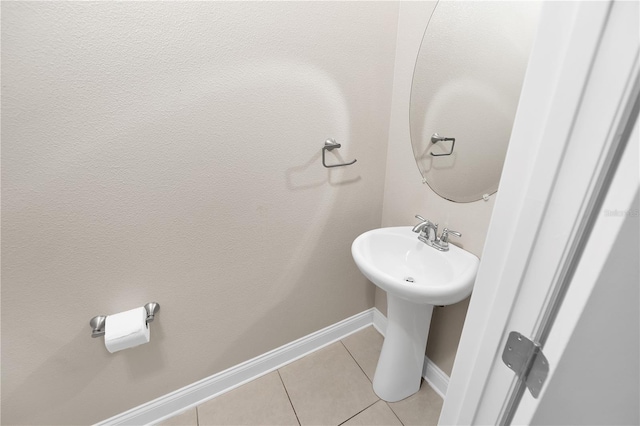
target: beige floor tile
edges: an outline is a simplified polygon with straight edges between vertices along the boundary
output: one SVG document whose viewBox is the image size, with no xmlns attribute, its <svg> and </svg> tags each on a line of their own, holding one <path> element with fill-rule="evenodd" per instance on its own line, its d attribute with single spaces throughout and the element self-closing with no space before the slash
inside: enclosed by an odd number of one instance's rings
<svg viewBox="0 0 640 426">
<path fill-rule="evenodd" d="M 336 425 L 341 423 L 363 410 L 378 400 L 377 396 L 373 392 L 370 381 L 358 366 L 341 342 L 337 342 L 280 369 L 282 378 L 301 425 Z"/>
<path fill-rule="evenodd" d="M 382 335 L 372 326 L 370 326 L 343 339 L 342 342 L 371 381 L 373 378 L 384 339 Z"/>
<path fill-rule="evenodd" d="M 380 400 L 365 410 L 342 424 L 347 426 L 402 426 L 402 424 L 394 413 L 384 401 Z"/>
<path fill-rule="evenodd" d="M 298 425 L 297 419 L 289 400 L 277 370 L 220 396 L 197 407 L 198 411 L 198 421 L 200 426 L 207 425 Z"/>
<path fill-rule="evenodd" d="M 388 403 L 389 406 L 395 413 L 404 425 L 437 425 L 443 403 L 443 399 L 423 380 L 419 391 L 415 394 L 403 400 L 393 403 Z"/>
<path fill-rule="evenodd" d="M 196 408 L 193 408 L 186 411 L 168 419 L 161 422 L 162 423 L 157 423 L 157 426 L 198 426 Z"/>
</svg>

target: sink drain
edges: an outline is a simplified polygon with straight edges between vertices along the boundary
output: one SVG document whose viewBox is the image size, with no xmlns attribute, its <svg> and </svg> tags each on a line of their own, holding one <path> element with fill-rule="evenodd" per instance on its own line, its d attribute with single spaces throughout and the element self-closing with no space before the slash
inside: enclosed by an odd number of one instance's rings
<svg viewBox="0 0 640 426">
<path fill-rule="evenodd" d="M 407 277 L 403 279 L 405 280 L 405 281 L 409 283 L 413 283 L 415 281 L 413 277 Z"/>
</svg>

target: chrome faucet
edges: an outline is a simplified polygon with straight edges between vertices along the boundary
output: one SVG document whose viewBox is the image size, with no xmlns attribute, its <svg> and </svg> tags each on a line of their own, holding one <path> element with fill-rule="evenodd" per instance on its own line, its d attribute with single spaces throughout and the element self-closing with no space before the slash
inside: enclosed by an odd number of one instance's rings
<svg viewBox="0 0 640 426">
<path fill-rule="evenodd" d="M 424 242 L 429 245 L 436 240 L 437 240 L 438 236 L 437 235 L 438 225 L 433 223 L 429 220 L 425 219 L 419 215 L 414 216 L 422 222 L 413 227 L 413 232 L 419 233 L 418 239 Z M 433 238 L 431 238 L 431 230 L 433 230 Z"/>
<path fill-rule="evenodd" d="M 429 221 L 425 219 L 421 216 L 419 215 L 415 215 L 415 218 L 419 219 L 421 222 L 413 227 L 412 231 L 416 233 L 418 233 L 423 232 L 424 228 Z"/>
<path fill-rule="evenodd" d="M 461 237 L 461 233 L 446 228 L 442 231 L 442 235 L 438 238 L 438 225 L 418 215 L 414 216 L 421 221 L 421 222 L 413 227 L 413 232 L 419 233 L 418 239 L 429 246 L 441 251 L 449 251 L 449 239 L 450 235 Z M 433 238 L 430 236 L 432 235 L 431 230 L 433 230 Z"/>
</svg>

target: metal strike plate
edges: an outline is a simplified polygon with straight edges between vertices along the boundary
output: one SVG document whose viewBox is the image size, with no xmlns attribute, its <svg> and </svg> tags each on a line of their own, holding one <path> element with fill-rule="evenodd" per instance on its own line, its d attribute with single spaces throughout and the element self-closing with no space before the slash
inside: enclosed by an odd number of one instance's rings
<svg viewBox="0 0 640 426">
<path fill-rule="evenodd" d="M 502 355 L 502 359 L 506 366 L 514 371 L 518 377 L 525 381 L 527 387 L 534 398 L 538 397 L 549 371 L 548 361 L 542 352 L 539 344 L 532 341 L 518 332 L 511 332 L 509 336 Z"/>
</svg>

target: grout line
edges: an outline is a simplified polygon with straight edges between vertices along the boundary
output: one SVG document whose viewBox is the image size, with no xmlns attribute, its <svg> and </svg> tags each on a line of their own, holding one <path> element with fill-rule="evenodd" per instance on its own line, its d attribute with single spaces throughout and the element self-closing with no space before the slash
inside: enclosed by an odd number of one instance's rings
<svg viewBox="0 0 640 426">
<path fill-rule="evenodd" d="M 299 426 L 301 426 L 301 424 L 294 406 L 292 402 L 285 384 L 279 371 L 279 370 L 280 369 L 276 370 L 280 379 L 286 394 L 291 406 Z"/>
<path fill-rule="evenodd" d="M 370 379 L 351 352 L 349 350 L 342 340 L 340 340 L 340 342 L 347 351 L 356 364 L 358 366 L 370 383 L 372 383 L 372 379 Z"/>
<path fill-rule="evenodd" d="M 385 403 L 392 412 L 396 418 L 397 418 L 400 423 L 400 424 L 404 426 L 404 424 L 398 415 L 389 404 L 389 403 L 385 401 Z"/>
<path fill-rule="evenodd" d="M 199 426 L 199 417 L 198 406 L 195 407 L 196 413 L 196 426 Z"/>
<path fill-rule="evenodd" d="M 351 419 L 355 417 L 361 413 L 374 405 L 380 401 L 382 401 L 378 398 L 375 402 L 366 407 L 352 416 L 348 418 L 342 422 L 338 424 L 338 426 L 342 425 Z"/>
<path fill-rule="evenodd" d="M 342 344 L 361 370 L 365 375 L 370 382 L 371 383 L 373 382 L 372 381 L 360 365 L 354 356 L 349 350 L 342 340 L 339 340 Z M 404 424 L 397 414 L 389 404 L 385 401 L 384 402 L 398 420 L 400 424 L 404 426 Z M 345 422 L 340 423 L 340 425 L 346 422 L 352 418 L 356 416 L 370 407 L 379 401 L 383 401 L 381 399 L 377 399 L 379 400 L 375 402 L 368 407 L 351 417 L 344 421 Z"/>
</svg>

